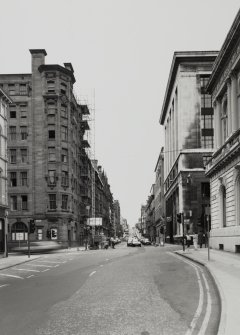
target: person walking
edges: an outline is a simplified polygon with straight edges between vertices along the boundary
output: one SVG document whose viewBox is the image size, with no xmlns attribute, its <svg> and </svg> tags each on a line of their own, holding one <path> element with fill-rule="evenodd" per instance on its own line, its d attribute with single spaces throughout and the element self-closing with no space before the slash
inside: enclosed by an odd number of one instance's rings
<svg viewBox="0 0 240 335">
<path fill-rule="evenodd" d="M 189 251 L 189 250 L 191 243 L 191 237 L 187 231 L 186 238 L 186 242 L 188 253 Z"/>
</svg>

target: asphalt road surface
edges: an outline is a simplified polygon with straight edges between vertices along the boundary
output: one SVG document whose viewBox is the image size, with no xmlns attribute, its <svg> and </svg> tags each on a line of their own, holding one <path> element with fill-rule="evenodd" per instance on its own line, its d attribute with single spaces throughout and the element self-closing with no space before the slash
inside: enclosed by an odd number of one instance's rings
<svg viewBox="0 0 240 335">
<path fill-rule="evenodd" d="M 206 270 L 195 264 L 178 256 L 173 252 L 179 247 L 173 246 L 155 247 L 151 246 L 133 247 L 127 247 L 125 243 L 121 243 L 116 249 L 85 251 L 68 251 L 52 254 L 44 255 L 33 261 L 0 271 L 0 335 L 13 335 L 17 334 L 26 335 L 124 335 L 173 335 L 217 334 L 220 311 L 220 302 L 215 288 Z"/>
</svg>

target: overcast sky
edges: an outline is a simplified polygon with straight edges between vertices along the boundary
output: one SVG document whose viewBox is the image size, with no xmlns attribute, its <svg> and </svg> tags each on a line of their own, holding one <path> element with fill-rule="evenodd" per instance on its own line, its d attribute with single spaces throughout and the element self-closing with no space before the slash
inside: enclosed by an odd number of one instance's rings
<svg viewBox="0 0 240 335">
<path fill-rule="evenodd" d="M 163 129 L 158 123 L 174 51 L 191 50 L 219 50 L 239 8 L 239 0 L 108 0 L 0 0 L 1 9 L 0 32 L 1 36 L 0 73 L 31 73 L 31 59 L 29 49 L 42 48 L 47 50 L 46 64 L 62 64 L 70 61 L 74 68 L 76 80 L 75 93 L 80 97 L 87 94 L 92 104 L 95 91 L 95 156 L 106 171 L 114 198 L 120 201 L 121 213 L 132 227 L 136 223 L 140 215 L 141 204 L 145 203 L 154 179 L 154 170 L 160 150 L 164 143 Z"/>
</svg>

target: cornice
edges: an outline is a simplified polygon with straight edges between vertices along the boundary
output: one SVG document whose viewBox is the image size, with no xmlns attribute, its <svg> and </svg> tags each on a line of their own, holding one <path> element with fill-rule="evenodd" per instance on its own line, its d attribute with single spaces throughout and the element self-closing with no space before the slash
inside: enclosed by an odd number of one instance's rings
<svg viewBox="0 0 240 335">
<path fill-rule="evenodd" d="M 44 72 L 45 71 L 58 71 L 63 73 L 71 77 L 73 83 L 77 82 L 76 81 L 74 76 L 72 72 L 64 67 L 61 66 L 57 64 L 52 64 L 48 65 L 42 64 L 44 65 L 40 65 L 38 69 L 40 73 Z"/>
</svg>

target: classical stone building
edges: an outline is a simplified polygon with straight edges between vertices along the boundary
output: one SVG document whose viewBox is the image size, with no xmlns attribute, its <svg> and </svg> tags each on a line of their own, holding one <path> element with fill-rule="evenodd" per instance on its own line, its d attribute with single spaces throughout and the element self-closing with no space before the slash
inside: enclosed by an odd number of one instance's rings
<svg viewBox="0 0 240 335">
<path fill-rule="evenodd" d="M 84 220 L 81 210 L 85 209 L 91 196 L 88 190 L 83 187 L 86 170 L 85 169 L 89 162 L 84 163 L 82 159 L 84 148 L 89 145 L 84 138 L 84 133 L 88 126 L 87 121 L 83 120 L 83 115 L 88 112 L 86 106 L 79 105 L 73 93 L 73 87 L 75 82 L 74 71 L 71 63 L 66 63 L 62 66 L 53 64 L 45 64 L 46 51 L 42 49 L 30 50 L 32 61 L 32 72 L 27 74 L 0 74 L 0 84 L 12 99 L 8 117 L 9 123 L 8 151 L 9 161 L 8 175 L 9 189 L 9 223 L 10 227 L 9 246 L 17 242 L 25 243 L 27 239 L 27 226 L 30 219 L 35 220 L 36 230 L 31 236 L 31 240 L 55 240 L 60 241 L 64 244 L 73 245 L 79 241 L 81 231 Z"/>
<path fill-rule="evenodd" d="M 216 51 L 194 51 L 192 52 L 175 52 L 173 58 L 160 118 L 160 124 L 164 126 L 165 132 L 164 163 L 164 194 L 166 202 L 166 217 L 167 221 L 166 234 L 172 242 L 182 237 L 183 229 L 183 225 L 177 222 L 177 213 L 184 213 L 185 231 L 192 233 L 199 229 L 205 230 L 203 219 L 206 206 L 209 206 L 209 180 L 205 175 L 205 171 L 204 167 L 206 162 L 212 154 L 213 150 L 213 111 L 211 101 L 211 97 L 205 91 L 205 87 L 212 70 L 212 65 L 217 55 Z"/>
<path fill-rule="evenodd" d="M 215 147 L 214 153 L 210 161 L 208 162 L 206 174 L 210 179 L 211 183 L 211 236 L 210 243 L 213 248 L 226 250 L 236 252 L 240 252 L 240 11 L 239 11 L 230 29 L 217 58 L 214 65 L 207 89 L 212 96 L 214 108 Z"/>
<path fill-rule="evenodd" d="M 7 94 L 0 88 L 0 255 L 7 256 L 7 245 L 6 240 L 7 242 L 8 228 L 8 207 L 7 186 L 7 117 L 9 109 L 9 105 L 11 102 L 11 100 Z"/>
</svg>

